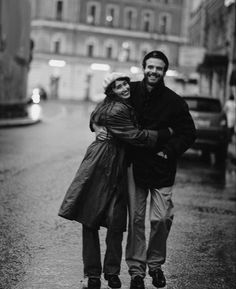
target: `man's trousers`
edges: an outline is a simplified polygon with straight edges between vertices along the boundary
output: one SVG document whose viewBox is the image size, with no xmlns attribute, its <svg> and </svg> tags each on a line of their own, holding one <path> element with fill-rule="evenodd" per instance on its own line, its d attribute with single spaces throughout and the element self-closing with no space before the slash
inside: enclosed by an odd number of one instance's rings
<svg viewBox="0 0 236 289">
<path fill-rule="evenodd" d="M 134 181 L 132 167 L 131 165 L 128 170 L 129 194 L 129 221 L 128 236 L 126 250 L 126 260 L 129 270 L 129 275 L 134 276 L 139 275 L 143 277 L 146 275 L 146 267 L 147 265 L 150 271 L 155 271 L 166 261 L 166 247 L 167 239 L 173 220 L 173 204 L 171 199 L 172 195 L 172 187 L 157 189 L 156 188 L 144 189 L 136 185 Z M 150 190 L 150 210 L 149 214 L 150 222 L 150 233 L 149 237 L 148 246 L 146 249 L 145 226 L 145 221 L 147 198 Z"/>
</svg>

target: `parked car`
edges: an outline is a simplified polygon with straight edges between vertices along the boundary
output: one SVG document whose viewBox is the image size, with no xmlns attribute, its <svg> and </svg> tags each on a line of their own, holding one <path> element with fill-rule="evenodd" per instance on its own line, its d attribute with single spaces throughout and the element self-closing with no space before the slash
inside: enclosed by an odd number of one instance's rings
<svg viewBox="0 0 236 289">
<path fill-rule="evenodd" d="M 228 137 L 227 120 L 223 108 L 219 99 L 201 96 L 183 96 L 189 107 L 189 109 L 195 124 L 197 132 L 197 138 L 193 147 L 194 149 L 201 150 L 204 156 L 209 156 L 210 152 L 215 154 L 216 162 L 224 162 L 227 156 L 228 144 Z"/>
</svg>

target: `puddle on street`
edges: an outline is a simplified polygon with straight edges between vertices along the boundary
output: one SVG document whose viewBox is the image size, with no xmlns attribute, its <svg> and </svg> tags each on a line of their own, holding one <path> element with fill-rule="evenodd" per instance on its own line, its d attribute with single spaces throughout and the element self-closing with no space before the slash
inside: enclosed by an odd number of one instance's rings
<svg viewBox="0 0 236 289">
<path fill-rule="evenodd" d="M 179 163 L 177 171 L 177 178 L 176 183 L 182 185 L 187 184 L 197 186 L 204 186 L 204 190 L 210 190 L 214 189 L 215 192 L 221 193 L 224 198 L 232 201 L 236 201 L 236 194 L 235 190 L 236 186 L 236 165 L 234 164 L 228 159 L 225 166 L 220 166 L 215 164 L 213 158 L 209 158 L 209 160 L 203 160 L 197 152 L 191 151 L 183 156 Z"/>
</svg>

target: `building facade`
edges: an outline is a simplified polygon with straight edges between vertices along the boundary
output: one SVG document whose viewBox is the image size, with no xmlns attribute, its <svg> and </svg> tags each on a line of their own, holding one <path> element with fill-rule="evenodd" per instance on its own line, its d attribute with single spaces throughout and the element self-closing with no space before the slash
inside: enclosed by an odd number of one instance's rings
<svg viewBox="0 0 236 289">
<path fill-rule="evenodd" d="M 190 23 L 190 43 L 205 47 L 205 55 L 201 64 L 199 65 L 198 70 L 201 76 L 200 81 L 200 90 L 202 94 L 209 95 L 220 99 L 223 104 L 231 93 L 235 93 L 235 79 L 236 51 L 236 37 L 235 0 L 206 0 L 201 2 L 192 15 Z"/>
<path fill-rule="evenodd" d="M 34 55 L 29 78 L 29 93 L 35 87 L 41 86 L 46 90 L 51 98 L 65 98 L 82 99 L 99 97 L 102 92 L 102 80 L 107 71 L 119 71 L 134 72 L 133 76 L 137 78 L 141 67 L 141 61 L 144 55 L 151 50 L 156 49 L 162 50 L 169 57 L 171 69 L 179 69 L 179 55 L 180 47 L 188 43 L 188 24 L 191 1 L 183 0 L 102 0 L 31 0 L 32 8 L 32 28 L 31 37 L 34 42 Z"/>
<path fill-rule="evenodd" d="M 20 1 L 16 0 L 0 0 L 0 118 L 8 118 L 26 116 L 27 112 L 25 106 L 27 95 L 27 81 L 30 59 L 30 23 L 31 19 L 30 14 L 31 12 L 29 0 L 24 0 Z"/>
</svg>

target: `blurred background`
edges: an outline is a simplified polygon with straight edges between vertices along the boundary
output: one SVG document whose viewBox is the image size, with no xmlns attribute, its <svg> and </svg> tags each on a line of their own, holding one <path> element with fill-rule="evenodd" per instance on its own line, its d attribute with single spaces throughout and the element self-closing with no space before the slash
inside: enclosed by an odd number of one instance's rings
<svg viewBox="0 0 236 289">
<path fill-rule="evenodd" d="M 169 289 L 233 289 L 236 282 L 236 229 L 236 157 L 235 112 L 236 80 L 236 35 L 235 0 L 40 0 L 0 0 L 0 220 L 0 289 L 82 289 L 83 266 L 81 260 L 81 227 L 58 217 L 58 210 L 67 189 L 84 155 L 86 148 L 95 138 L 89 130 L 89 117 L 97 102 L 103 99 L 102 80 L 107 73 L 114 71 L 129 72 L 133 80 L 142 78 L 141 62 L 144 55 L 151 50 L 157 49 L 162 51 L 169 57 L 170 67 L 165 78 L 166 85 L 178 93 L 186 100 L 197 129 L 197 139 L 193 147 L 186 152 L 179 162 L 173 198 L 175 206 L 175 222 L 169 238 L 168 257 L 165 269 Z M 121 276 L 125 289 L 129 287 L 129 278 L 123 255 Z M 104 241 L 106 231 L 101 229 L 101 235 Z M 153 288 L 147 277 L 147 289 Z M 101 242 L 102 255 L 106 246 Z"/>
<path fill-rule="evenodd" d="M 123 71 L 130 72 L 133 78 L 140 78 L 141 72 L 141 60 L 148 51 L 156 49 L 161 50 L 168 56 L 170 63 L 170 69 L 167 74 L 166 83 L 179 94 L 202 94 L 217 98 L 223 103 L 231 93 L 235 93 L 236 77 L 235 4 L 235 0 L 157 0 L 109 1 L 101 0 L 97 1 L 75 0 L 0 0 L 0 60 L 1 66 L 0 77 L 0 105 L 15 104 L 24 102 L 26 98 L 32 95 L 35 88 L 40 90 L 44 98 L 52 99 L 99 100 L 103 97 L 101 84 L 105 73 L 112 71 Z"/>
</svg>

